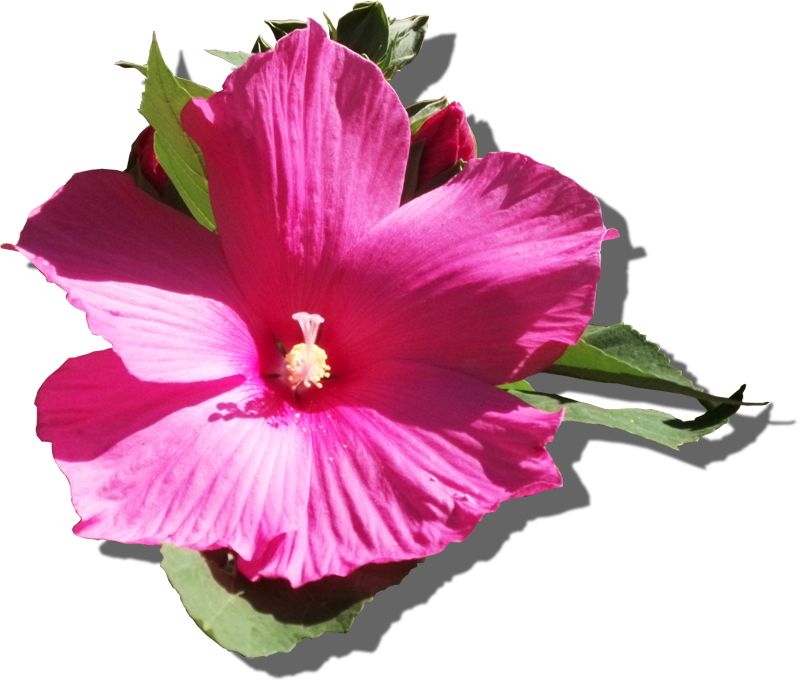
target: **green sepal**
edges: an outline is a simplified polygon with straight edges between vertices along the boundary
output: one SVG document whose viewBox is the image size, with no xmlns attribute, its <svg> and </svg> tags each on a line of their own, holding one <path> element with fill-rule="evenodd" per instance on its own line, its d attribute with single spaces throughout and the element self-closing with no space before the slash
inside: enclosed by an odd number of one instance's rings
<svg viewBox="0 0 800 681">
<path fill-rule="evenodd" d="M 474 152 L 474 157 L 477 158 L 478 156 L 478 147 L 477 138 L 476 138 L 472 129 L 468 121 L 467 125 L 473 142 Z"/>
<path fill-rule="evenodd" d="M 427 31 L 428 15 L 417 15 L 403 19 L 393 19 L 389 25 L 388 47 L 378 64 L 388 82 L 398 71 L 412 61 L 419 53 Z"/>
<path fill-rule="evenodd" d="M 350 8 L 350 12 L 360 7 L 368 7 L 377 3 L 373 2 L 358 2 Z M 394 8 L 384 7 L 383 10 L 386 14 L 387 20 L 394 12 Z M 379 1 L 378 5 L 383 5 L 383 3 Z"/>
<path fill-rule="evenodd" d="M 301 30 L 307 28 L 307 22 L 295 20 L 265 20 L 265 23 L 269 26 L 272 31 L 276 41 L 287 35 L 295 30 Z"/>
<path fill-rule="evenodd" d="M 139 160 L 134 158 L 135 162 L 128 173 L 133 179 L 139 189 L 148 194 L 158 201 L 161 201 L 161 197 L 158 195 L 158 191 L 145 177 L 139 167 Z"/>
<path fill-rule="evenodd" d="M 334 41 L 337 41 L 337 30 L 332 21 L 325 12 L 322 13 L 325 18 L 327 23 L 329 35 L 329 38 Z"/>
<path fill-rule="evenodd" d="M 266 42 L 260 34 L 259 34 L 251 50 L 251 54 L 258 54 L 270 51 L 274 49 L 273 46 Z"/>
<path fill-rule="evenodd" d="M 409 156 L 404 181 L 404 185 L 401 197 L 400 205 L 403 205 L 414 198 L 418 182 L 418 176 L 419 166 L 425 142 L 424 139 L 410 143 Z"/>
<path fill-rule="evenodd" d="M 147 73 L 140 111 L 155 130 L 154 147 L 157 159 L 195 219 L 212 232 L 217 232 L 210 203 L 205 165 L 201 150 L 189 137 L 182 127 L 180 116 L 185 105 L 194 97 L 208 98 L 214 92 L 194 83 L 188 88 L 183 85 L 192 81 L 181 81 L 175 77 L 166 65 L 161 54 L 154 33 L 147 64 Z"/>
<path fill-rule="evenodd" d="M 339 19 L 336 30 L 337 42 L 362 55 L 377 64 L 386 54 L 389 41 L 389 22 L 381 2 L 367 2 L 355 4 L 353 10 L 344 15 Z"/>
<path fill-rule="evenodd" d="M 461 159 L 459 159 L 454 166 L 440 173 L 427 182 L 424 186 L 417 188 L 414 194 L 414 198 L 420 196 L 432 190 L 442 186 L 465 168 L 468 162 Z"/>
<path fill-rule="evenodd" d="M 128 162 L 125 166 L 125 173 L 131 174 L 136 167 L 138 173 L 138 168 L 139 160 L 136 156 L 136 150 L 132 148 L 131 154 L 128 158 Z"/>
<path fill-rule="evenodd" d="M 141 189 L 155 199 L 176 209 L 190 217 L 193 217 L 191 213 L 172 182 L 168 179 L 163 192 L 159 194 L 155 187 L 145 178 L 141 171 L 141 166 L 139 160 L 132 150 L 129 156 L 128 164 L 126 168 L 126 172 L 131 175 L 137 187 Z"/>
<path fill-rule="evenodd" d="M 444 109 L 449 105 L 448 98 L 446 96 L 433 100 L 423 100 L 405 108 L 409 118 L 409 122 L 412 135 L 416 133 L 426 120 L 427 120 L 435 114 Z"/>
<path fill-rule="evenodd" d="M 178 190 L 172 181 L 168 179 L 168 181 L 161 195 L 160 200 L 190 217 L 194 217 L 191 212 L 191 211 L 182 198 Z"/>
<path fill-rule="evenodd" d="M 683 444 L 697 441 L 702 437 L 715 431 L 730 420 L 739 408 L 745 389 L 744 385 L 729 398 L 732 404 L 722 404 L 710 409 L 696 419 L 689 421 L 682 421 L 667 413 L 655 410 L 635 408 L 607 409 L 556 395 L 535 392 L 525 380 L 501 387 L 531 406 L 546 412 L 552 413 L 564 409 L 563 421 L 568 421 L 606 426 L 627 432 L 676 450 Z"/>
<path fill-rule="evenodd" d="M 252 658 L 290 651 L 304 638 L 315 638 L 327 632 L 345 633 L 349 630 L 355 618 L 378 591 L 399 583 L 420 561 L 415 560 L 360 567 L 347 577 L 330 576 L 295 589 L 284 579 L 263 579 L 256 582 L 249 581 L 237 571 L 235 555 L 225 549 L 200 552 L 165 544 L 161 548 L 163 559 L 161 565 L 188 613 L 202 631 L 224 648 Z"/>
<path fill-rule="evenodd" d="M 620 323 L 609 327 L 589 325 L 577 344 L 568 347 L 560 359 L 543 372 L 599 382 L 616 383 L 641 388 L 677 393 L 698 399 L 705 408 L 712 408 L 720 404 L 731 404 L 753 406 L 760 406 L 768 403 L 746 403 L 735 397 L 728 398 L 711 395 L 698 388 L 676 368 L 671 366 L 669 360 L 654 343 L 628 325 Z"/>
</svg>

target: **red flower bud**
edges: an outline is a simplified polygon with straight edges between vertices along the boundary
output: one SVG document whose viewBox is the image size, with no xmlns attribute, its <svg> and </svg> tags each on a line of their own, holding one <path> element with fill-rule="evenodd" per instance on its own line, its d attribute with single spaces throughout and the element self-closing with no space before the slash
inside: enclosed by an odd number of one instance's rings
<svg viewBox="0 0 800 681">
<path fill-rule="evenodd" d="M 417 187 L 421 188 L 438 175 L 453 168 L 459 160 L 468 161 L 476 157 L 475 140 L 469 127 L 465 113 L 461 105 L 453 101 L 446 108 L 430 117 L 411 138 L 411 143 L 424 141 L 419 165 Z"/>
<path fill-rule="evenodd" d="M 138 162 L 140 174 L 155 188 L 159 195 L 162 194 L 168 182 L 168 177 L 158 161 L 154 149 L 154 130 L 152 126 L 148 126 L 142 131 L 133 144 L 131 148 L 132 160 Z"/>
</svg>

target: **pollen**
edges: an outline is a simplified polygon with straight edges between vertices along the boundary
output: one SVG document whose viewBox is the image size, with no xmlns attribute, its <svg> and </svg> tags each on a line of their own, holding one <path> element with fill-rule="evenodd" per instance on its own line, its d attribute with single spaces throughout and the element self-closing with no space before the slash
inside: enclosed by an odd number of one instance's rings
<svg viewBox="0 0 800 681">
<path fill-rule="evenodd" d="M 305 341 L 294 346 L 286 356 L 286 381 L 296 390 L 301 384 L 307 388 L 313 384 L 318 388 L 322 388 L 322 379 L 330 377 L 330 367 L 327 363 L 327 353 L 315 343 L 320 324 L 325 321 L 320 315 L 303 312 L 293 314 L 292 318 L 299 322 Z"/>
</svg>

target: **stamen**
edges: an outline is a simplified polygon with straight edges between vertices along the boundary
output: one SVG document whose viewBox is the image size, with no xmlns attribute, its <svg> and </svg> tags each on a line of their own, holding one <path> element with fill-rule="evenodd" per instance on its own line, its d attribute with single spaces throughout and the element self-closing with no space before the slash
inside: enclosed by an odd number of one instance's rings
<svg viewBox="0 0 800 681">
<path fill-rule="evenodd" d="M 325 321 L 320 315 L 303 312 L 292 314 L 292 318 L 300 324 L 305 343 L 296 344 L 286 356 L 286 379 L 295 390 L 301 383 L 307 388 L 313 383 L 317 388 L 322 388 L 321 379 L 330 377 L 330 367 L 326 364 L 327 358 L 325 351 L 315 344 L 316 338 L 320 324 Z"/>
</svg>

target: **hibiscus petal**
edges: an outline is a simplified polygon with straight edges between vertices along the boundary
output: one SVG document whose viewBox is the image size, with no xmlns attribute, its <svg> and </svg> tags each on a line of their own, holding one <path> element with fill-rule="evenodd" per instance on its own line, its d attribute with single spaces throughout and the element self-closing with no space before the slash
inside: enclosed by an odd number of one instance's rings
<svg viewBox="0 0 800 681">
<path fill-rule="evenodd" d="M 257 376 L 261 368 L 253 334 L 265 341 L 270 336 L 249 313 L 228 269 L 217 236 L 200 227 L 196 222 L 137 189 L 129 175 L 104 169 L 77 174 L 48 201 L 30 214 L 16 249 L 31 260 L 47 278 L 65 290 L 71 303 L 85 312 L 91 330 L 111 342 L 129 370 L 139 378 L 152 381 L 205 381 L 238 374 Z M 267 362 L 277 365 L 281 358 L 274 346 L 271 355 L 268 346 L 262 354 Z"/>
<path fill-rule="evenodd" d="M 334 371 L 346 372 L 373 361 L 391 358 L 428 362 L 462 371 L 496 384 L 535 374 L 559 357 L 566 345 L 577 342 L 593 313 L 596 284 L 600 273 L 600 248 L 605 232 L 597 200 L 588 192 L 553 169 L 520 154 L 496 153 L 469 162 L 465 170 L 444 186 L 406 204 L 376 227 L 343 262 L 336 291 L 317 312 L 326 319 L 322 341 Z"/>
<path fill-rule="evenodd" d="M 495 511 L 501 501 L 561 486 L 561 476 L 544 447 L 552 438 L 561 421 L 561 413 L 547 414 L 526 406 L 500 390 L 460 373 L 409 362 L 391 362 L 371 368 L 340 384 L 329 380 L 299 419 L 313 450 L 307 521 L 298 530 L 277 538 L 251 561 L 239 561 L 239 566 L 248 577 L 279 576 L 289 579 L 294 586 L 331 574 L 344 575 L 361 565 L 423 557 L 441 551 L 449 542 L 463 540 L 486 512 Z"/>
<path fill-rule="evenodd" d="M 410 137 L 408 118 L 397 96 L 374 64 L 327 38 L 324 30 L 311 20 L 307 30 L 296 30 L 278 42 L 275 50 L 253 56 L 229 76 L 222 91 L 205 100 L 193 99 L 182 111 L 183 126 L 203 150 L 209 181 L 210 197 L 226 256 L 244 294 L 283 339 L 299 337 L 299 329 L 290 315 L 303 310 L 314 311 L 335 272 L 340 252 L 399 205 L 402 190 Z"/>
<path fill-rule="evenodd" d="M 83 537 L 146 544 L 172 543 L 197 550 L 230 547 L 247 558 L 271 537 L 297 528 L 305 519 L 309 481 L 308 453 L 293 414 L 286 411 L 284 402 L 261 385 L 234 377 L 211 382 L 170 384 L 142 382 L 131 376 L 111 349 L 69 360 L 46 381 L 37 396 L 39 438 L 53 443 L 54 458 L 70 482 L 73 503 L 81 519 L 74 532 Z"/>
</svg>

